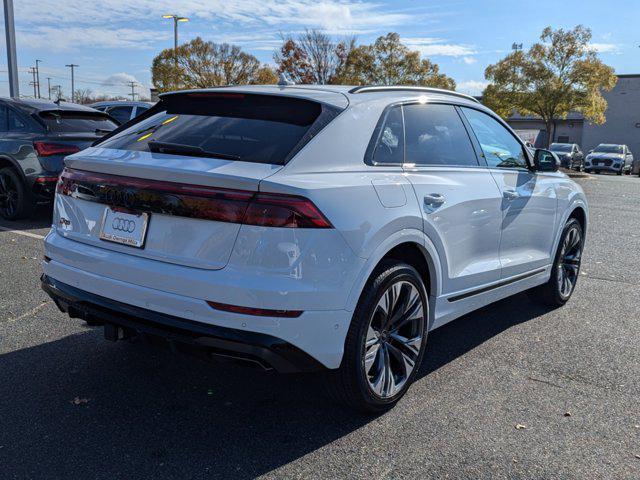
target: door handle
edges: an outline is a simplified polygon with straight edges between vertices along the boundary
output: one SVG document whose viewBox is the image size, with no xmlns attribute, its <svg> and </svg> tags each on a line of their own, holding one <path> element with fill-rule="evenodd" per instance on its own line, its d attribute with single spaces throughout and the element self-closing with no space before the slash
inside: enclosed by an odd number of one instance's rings
<svg viewBox="0 0 640 480">
<path fill-rule="evenodd" d="M 437 208 L 438 208 L 444 204 L 446 199 L 442 194 L 436 193 L 426 194 L 424 197 L 424 205 L 425 209 L 432 211 Z"/>
<path fill-rule="evenodd" d="M 514 200 L 520 197 L 520 194 L 515 190 L 510 190 L 504 190 L 503 193 L 504 198 L 510 200 Z"/>
</svg>

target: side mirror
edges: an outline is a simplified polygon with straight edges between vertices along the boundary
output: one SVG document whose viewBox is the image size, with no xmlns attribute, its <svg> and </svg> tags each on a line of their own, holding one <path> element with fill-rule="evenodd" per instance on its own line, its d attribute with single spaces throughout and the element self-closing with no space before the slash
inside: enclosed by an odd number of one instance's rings
<svg viewBox="0 0 640 480">
<path fill-rule="evenodd" d="M 534 155 L 534 170 L 541 172 L 554 172 L 558 171 L 558 164 L 556 158 L 554 154 L 548 150 L 540 149 L 536 149 Z"/>
</svg>

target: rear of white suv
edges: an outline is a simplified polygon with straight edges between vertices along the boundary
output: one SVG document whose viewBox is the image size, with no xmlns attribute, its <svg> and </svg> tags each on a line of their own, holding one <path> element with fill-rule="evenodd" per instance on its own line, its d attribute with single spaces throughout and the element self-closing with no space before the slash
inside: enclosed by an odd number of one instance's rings
<svg viewBox="0 0 640 480">
<path fill-rule="evenodd" d="M 130 331 L 155 332 L 169 327 L 177 340 L 209 346 L 212 354 L 242 358 L 279 371 L 313 370 L 338 367 L 350 314 L 345 310 L 346 300 L 361 263 L 341 235 L 310 199 L 288 193 L 259 192 L 259 182 L 275 173 L 347 105 L 344 96 L 335 93 L 333 104 L 300 98 L 224 92 L 196 92 L 165 96 L 161 105 L 136 124 L 76 156 L 69 157 L 58 185 L 52 229 L 46 240 L 45 288 L 54 291 L 59 305 L 74 315 L 99 323 L 106 321 L 97 310 L 108 311 L 113 318 L 107 324 L 107 334 L 123 337 Z"/>
</svg>

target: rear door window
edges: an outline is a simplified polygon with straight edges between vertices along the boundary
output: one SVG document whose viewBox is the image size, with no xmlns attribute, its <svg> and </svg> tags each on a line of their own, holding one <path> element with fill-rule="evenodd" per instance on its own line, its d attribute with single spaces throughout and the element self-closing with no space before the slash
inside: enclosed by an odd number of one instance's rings
<svg viewBox="0 0 640 480">
<path fill-rule="evenodd" d="M 47 127 L 49 131 L 58 133 L 71 132 L 93 132 L 100 133 L 113 131 L 117 126 L 113 121 L 103 114 L 79 111 L 56 110 L 54 111 L 42 111 L 39 115 Z"/>
<path fill-rule="evenodd" d="M 471 142 L 463 123 L 454 106 L 442 104 L 413 104 L 404 106 L 406 154 L 406 163 L 418 165 L 471 166 L 478 166 L 477 158 Z"/>
<path fill-rule="evenodd" d="M 100 147 L 139 151 L 150 151 L 190 156 L 195 155 L 269 164 L 284 164 L 324 126 L 340 112 L 338 108 L 303 99 L 280 96 L 232 93 L 199 92 L 195 93 L 168 95 L 154 107 L 156 113 L 100 142 Z"/>
<path fill-rule="evenodd" d="M 7 109 L 4 105 L 0 105 L 0 132 L 6 132 L 8 129 Z"/>
</svg>

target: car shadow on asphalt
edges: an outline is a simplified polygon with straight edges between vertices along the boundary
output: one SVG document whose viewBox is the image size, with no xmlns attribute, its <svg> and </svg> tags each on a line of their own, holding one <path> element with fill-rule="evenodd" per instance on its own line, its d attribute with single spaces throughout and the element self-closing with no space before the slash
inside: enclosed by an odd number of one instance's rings
<svg viewBox="0 0 640 480">
<path fill-rule="evenodd" d="M 310 375 L 277 375 L 229 365 L 210 364 L 197 359 L 124 342 L 114 344 L 103 340 L 101 329 L 88 330 L 58 340 L 0 355 L 0 463 L 4 478 L 110 478 L 253 478 L 296 460 L 376 420 L 333 405 L 321 394 L 317 377 Z M 519 296 L 482 309 L 432 332 L 421 377 L 440 368 L 514 325 L 533 319 L 548 311 Z M 402 401 L 417 401 L 414 397 Z"/>
</svg>

